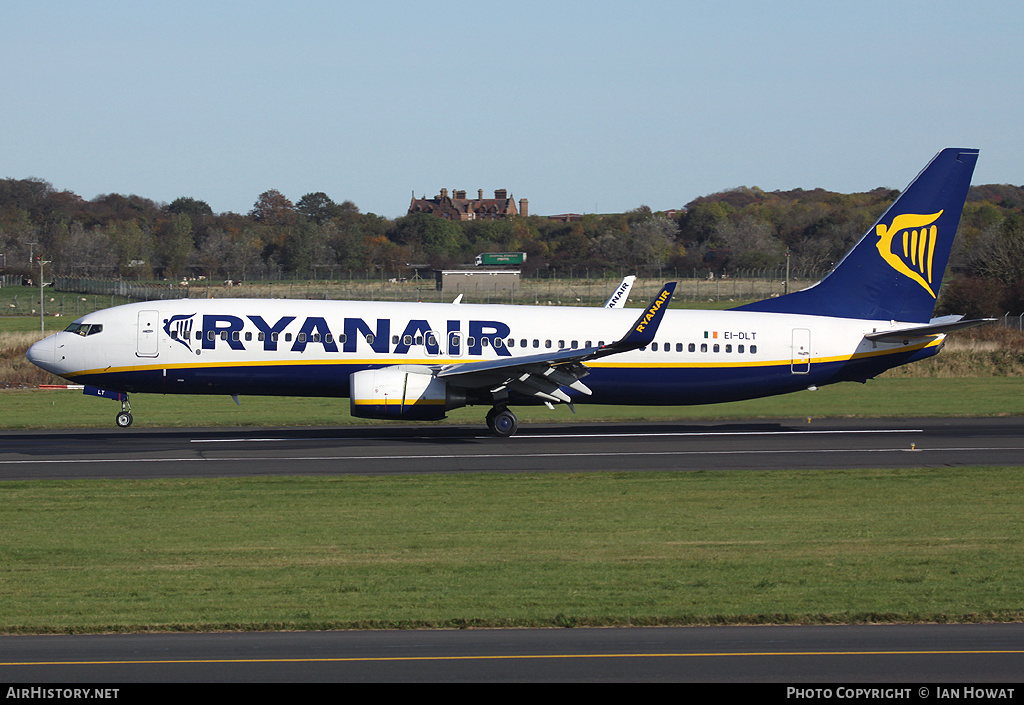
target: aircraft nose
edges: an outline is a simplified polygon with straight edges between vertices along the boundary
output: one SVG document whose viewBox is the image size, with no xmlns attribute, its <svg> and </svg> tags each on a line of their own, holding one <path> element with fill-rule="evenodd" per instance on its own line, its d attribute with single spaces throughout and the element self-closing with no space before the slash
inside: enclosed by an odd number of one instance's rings
<svg viewBox="0 0 1024 705">
<path fill-rule="evenodd" d="M 38 366 L 48 371 L 53 371 L 55 355 L 55 336 L 50 336 L 41 340 L 30 346 L 26 354 L 29 361 Z"/>
</svg>

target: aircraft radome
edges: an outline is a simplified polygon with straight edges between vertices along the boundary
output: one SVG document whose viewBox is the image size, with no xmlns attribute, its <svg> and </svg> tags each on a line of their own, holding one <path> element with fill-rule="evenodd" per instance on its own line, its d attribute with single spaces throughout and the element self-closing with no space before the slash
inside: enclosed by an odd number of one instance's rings
<svg viewBox="0 0 1024 705">
<path fill-rule="evenodd" d="M 160 301 L 129 304 L 91 313 L 31 347 L 27 358 L 40 367 L 86 387 L 87 393 L 121 400 L 118 426 L 131 425 L 129 393 L 272 395 L 349 398 L 353 416 L 371 419 L 441 420 L 449 410 L 473 404 L 488 407 L 487 424 L 500 437 L 515 434 L 519 423 L 511 408 L 520 405 L 595 404 L 694 405 L 776 395 L 844 381 L 865 381 L 888 369 L 937 354 L 947 332 L 980 323 L 956 317 L 931 318 L 978 154 L 977 150 L 949 148 L 938 153 L 874 225 L 829 274 L 807 289 L 722 311 L 668 310 L 675 284 L 667 283 L 639 315 L 612 298 L 604 307 L 583 307 L 237 299 Z"/>
</svg>

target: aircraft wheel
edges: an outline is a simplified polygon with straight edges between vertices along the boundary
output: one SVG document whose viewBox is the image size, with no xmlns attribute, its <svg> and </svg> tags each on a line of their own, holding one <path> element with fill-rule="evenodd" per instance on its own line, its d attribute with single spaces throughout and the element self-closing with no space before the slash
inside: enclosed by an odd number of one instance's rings
<svg viewBox="0 0 1024 705">
<path fill-rule="evenodd" d="M 518 420 L 515 414 L 507 408 L 499 410 L 493 410 L 488 415 L 488 424 L 490 428 L 497 436 L 504 437 L 509 437 L 515 434 L 518 429 Z"/>
<path fill-rule="evenodd" d="M 131 412 L 123 411 L 118 413 L 116 417 L 116 423 L 119 427 L 124 428 L 131 426 L 133 419 Z"/>
</svg>

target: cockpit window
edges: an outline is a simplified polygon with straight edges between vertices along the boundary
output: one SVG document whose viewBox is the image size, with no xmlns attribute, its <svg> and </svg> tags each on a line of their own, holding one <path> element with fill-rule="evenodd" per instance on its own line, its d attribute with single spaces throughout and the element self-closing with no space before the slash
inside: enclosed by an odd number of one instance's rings
<svg viewBox="0 0 1024 705">
<path fill-rule="evenodd" d="M 75 333 L 82 336 L 90 336 L 102 332 L 103 327 L 102 324 L 94 324 L 72 323 L 65 330 L 65 332 Z"/>
</svg>

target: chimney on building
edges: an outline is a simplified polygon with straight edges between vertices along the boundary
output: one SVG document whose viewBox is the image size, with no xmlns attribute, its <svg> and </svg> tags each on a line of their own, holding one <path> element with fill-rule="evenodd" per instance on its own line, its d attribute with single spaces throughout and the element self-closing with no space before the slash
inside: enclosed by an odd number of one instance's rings
<svg viewBox="0 0 1024 705">
<path fill-rule="evenodd" d="M 478 200 L 483 200 L 483 189 L 478 189 Z"/>
<path fill-rule="evenodd" d="M 496 189 L 495 192 L 494 198 L 500 200 L 507 200 L 507 189 Z"/>
<path fill-rule="evenodd" d="M 519 202 L 519 215 L 523 217 L 528 216 L 528 199 L 522 197 Z"/>
</svg>

